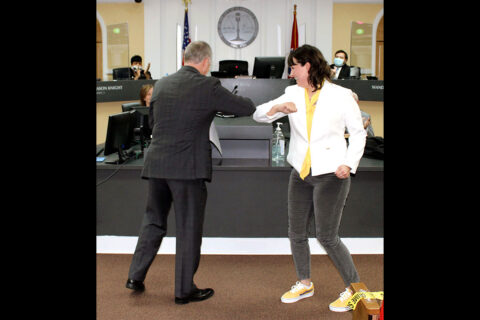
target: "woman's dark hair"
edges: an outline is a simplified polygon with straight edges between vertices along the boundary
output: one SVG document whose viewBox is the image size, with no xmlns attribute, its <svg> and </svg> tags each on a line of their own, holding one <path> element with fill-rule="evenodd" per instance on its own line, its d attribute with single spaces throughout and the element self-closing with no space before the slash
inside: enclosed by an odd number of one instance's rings
<svg viewBox="0 0 480 320">
<path fill-rule="evenodd" d="M 313 46 L 305 44 L 290 53 L 288 59 L 288 65 L 289 67 L 295 64 L 292 58 L 295 58 L 303 67 L 308 61 L 310 65 L 308 81 L 315 89 L 314 91 L 321 88 L 324 80 L 330 81 L 330 68 L 326 60 L 322 54 L 319 49 Z"/>
</svg>

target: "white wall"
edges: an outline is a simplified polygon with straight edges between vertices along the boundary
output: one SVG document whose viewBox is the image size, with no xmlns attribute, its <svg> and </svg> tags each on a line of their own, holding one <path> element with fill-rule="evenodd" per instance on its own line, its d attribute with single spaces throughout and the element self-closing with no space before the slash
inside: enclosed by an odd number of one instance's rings
<svg viewBox="0 0 480 320">
<path fill-rule="evenodd" d="M 218 61 L 229 59 L 246 60 L 249 64 L 249 74 L 252 74 L 255 56 L 278 56 L 280 47 L 280 55 L 287 56 L 289 52 L 293 19 L 293 6 L 297 3 L 297 24 L 299 29 L 305 28 L 305 39 L 300 39 L 299 44 L 307 43 L 316 46 L 327 59 L 332 56 L 332 26 L 333 0 L 192 0 L 188 13 L 191 40 L 202 40 L 209 43 L 213 51 L 212 71 L 218 70 Z M 143 0 L 144 6 L 145 36 L 145 50 L 144 65 L 151 61 L 151 71 L 154 79 L 176 72 L 176 28 L 177 24 L 181 25 L 183 31 L 184 15 L 184 5 L 182 0 Z M 239 6 L 247 8 L 255 14 L 259 24 L 259 31 L 256 39 L 249 46 L 239 49 L 235 49 L 225 45 L 218 35 L 217 30 L 218 19 L 224 11 L 235 6 Z M 279 46 L 277 30 L 280 30 L 281 42 Z M 195 27 L 197 31 L 197 39 L 195 39 Z"/>
</svg>

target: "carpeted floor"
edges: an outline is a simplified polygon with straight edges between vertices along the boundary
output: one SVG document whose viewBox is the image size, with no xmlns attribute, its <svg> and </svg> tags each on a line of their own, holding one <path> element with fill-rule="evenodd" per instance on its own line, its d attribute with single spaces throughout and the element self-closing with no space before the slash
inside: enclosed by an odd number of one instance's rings
<svg viewBox="0 0 480 320">
<path fill-rule="evenodd" d="M 330 311 L 328 306 L 344 289 L 343 282 L 327 255 L 312 255 L 312 280 L 315 286 L 315 293 L 313 297 L 304 299 L 292 304 L 283 304 L 279 298 L 295 283 L 296 278 L 292 257 L 288 255 L 202 255 L 200 265 L 195 277 L 195 282 L 199 288 L 212 287 L 215 291 L 214 296 L 206 301 L 189 303 L 185 305 L 175 305 L 174 300 L 174 255 L 157 255 L 147 275 L 145 282 L 146 290 L 138 295 L 125 287 L 132 254 L 97 254 L 97 291 L 96 301 L 97 320 L 123 320 L 164 319 L 201 320 L 272 319 L 352 319 L 352 312 L 338 313 Z M 383 255 L 352 255 L 361 279 L 371 291 L 384 291 L 383 279 Z"/>
</svg>

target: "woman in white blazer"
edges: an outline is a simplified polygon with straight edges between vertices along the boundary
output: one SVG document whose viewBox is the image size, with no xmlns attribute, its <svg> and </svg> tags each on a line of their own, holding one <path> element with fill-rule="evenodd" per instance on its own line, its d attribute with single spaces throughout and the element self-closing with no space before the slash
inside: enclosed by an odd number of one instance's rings
<svg viewBox="0 0 480 320">
<path fill-rule="evenodd" d="M 270 123 L 288 114 L 290 126 L 290 142 L 287 160 L 293 167 L 290 177 L 288 191 L 288 232 L 296 273 L 299 281 L 280 298 L 282 302 L 291 303 L 313 295 L 314 287 L 310 277 L 310 254 L 308 242 L 308 220 L 312 210 L 315 218 L 316 236 L 338 270 L 347 288 L 329 307 L 333 311 L 341 312 L 350 310 L 346 302 L 351 295 L 350 283 L 361 281 L 349 252 L 338 236 L 338 232 L 344 205 L 350 189 L 350 175 L 356 172 L 364 150 L 366 135 L 359 107 L 352 95 L 352 91 L 329 82 L 330 68 L 322 54 L 316 47 L 305 44 L 289 54 L 288 64 L 291 68 L 291 74 L 296 80 L 298 84 L 287 87 L 284 94 L 278 98 L 258 106 L 253 116 L 255 121 Z M 348 147 L 344 135 L 346 127 L 350 133 Z"/>
</svg>

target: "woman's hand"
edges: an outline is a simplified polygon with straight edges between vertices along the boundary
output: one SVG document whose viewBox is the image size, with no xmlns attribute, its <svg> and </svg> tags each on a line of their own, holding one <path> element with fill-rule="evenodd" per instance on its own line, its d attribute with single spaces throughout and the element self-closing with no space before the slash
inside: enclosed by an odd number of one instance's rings
<svg viewBox="0 0 480 320">
<path fill-rule="evenodd" d="M 293 113 L 298 111 L 297 110 L 296 105 L 292 102 L 285 102 L 285 103 L 274 105 L 267 114 L 269 116 L 273 116 L 275 113 L 280 112 L 287 114 Z"/>
<path fill-rule="evenodd" d="M 335 172 L 335 175 L 340 179 L 345 179 L 349 177 L 350 176 L 350 172 L 351 168 L 345 165 L 340 165 Z"/>
</svg>

